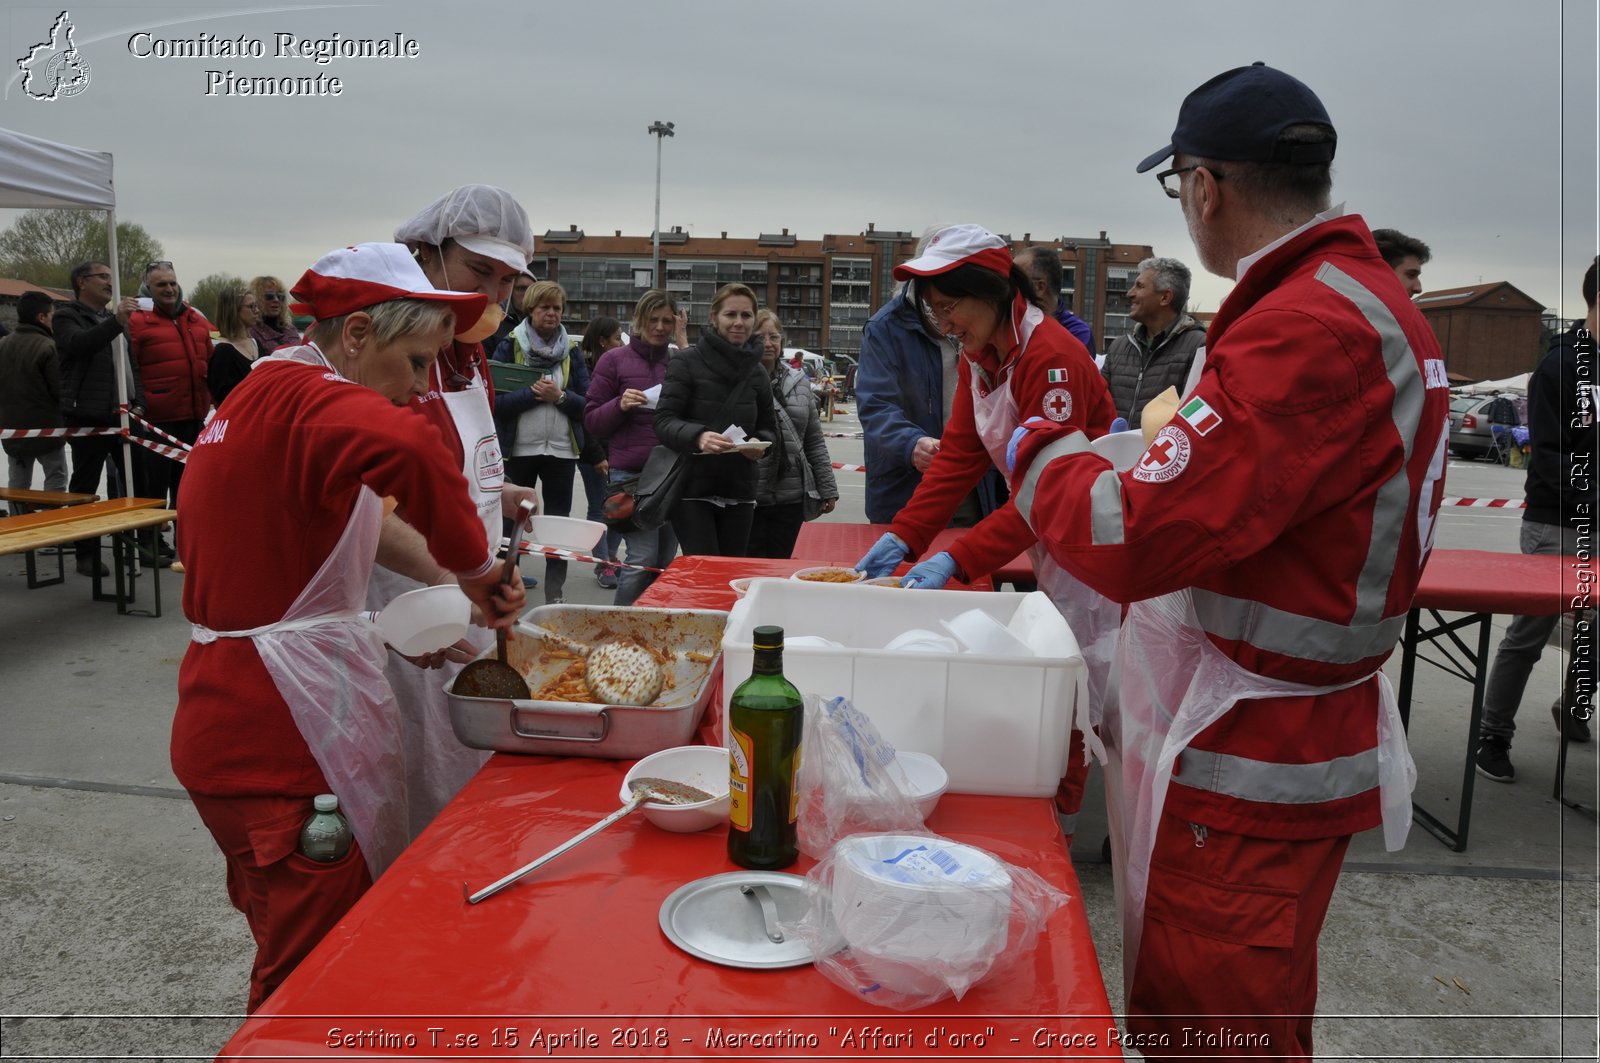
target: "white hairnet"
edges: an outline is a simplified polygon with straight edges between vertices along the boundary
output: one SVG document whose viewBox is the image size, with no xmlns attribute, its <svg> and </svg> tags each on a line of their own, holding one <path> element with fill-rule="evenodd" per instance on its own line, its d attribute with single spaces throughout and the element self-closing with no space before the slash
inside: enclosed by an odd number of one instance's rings
<svg viewBox="0 0 1600 1063">
<path fill-rule="evenodd" d="M 413 248 L 425 244 L 438 246 L 452 238 L 472 250 L 496 258 L 517 271 L 525 269 L 534 252 L 534 239 L 526 213 L 513 197 L 503 189 L 483 184 L 468 184 L 457 188 L 430 204 L 395 230 L 394 239 Z"/>
</svg>

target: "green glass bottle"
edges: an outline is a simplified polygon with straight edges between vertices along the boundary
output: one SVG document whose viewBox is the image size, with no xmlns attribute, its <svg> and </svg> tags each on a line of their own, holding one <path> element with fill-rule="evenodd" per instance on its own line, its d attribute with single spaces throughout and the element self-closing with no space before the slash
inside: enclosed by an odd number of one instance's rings
<svg viewBox="0 0 1600 1063">
<path fill-rule="evenodd" d="M 796 821 L 797 801 L 796 784 L 802 734 L 803 702 L 800 693 L 782 674 L 783 629 L 764 625 L 755 629 L 753 674 L 736 688 L 730 702 L 728 743 L 730 758 L 730 825 L 727 848 L 732 862 L 751 869 L 770 870 L 790 866 L 798 857 Z"/>
</svg>

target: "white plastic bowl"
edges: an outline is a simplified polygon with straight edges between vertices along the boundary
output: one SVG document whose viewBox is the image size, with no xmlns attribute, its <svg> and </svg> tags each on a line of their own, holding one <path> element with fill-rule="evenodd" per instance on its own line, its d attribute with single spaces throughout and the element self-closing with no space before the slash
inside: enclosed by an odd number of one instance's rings
<svg viewBox="0 0 1600 1063">
<path fill-rule="evenodd" d="M 754 576 L 735 579 L 729 581 L 729 585 L 733 590 L 738 600 L 746 596 L 755 581 L 766 579 L 778 579 L 782 577 L 764 576 Z"/>
<path fill-rule="evenodd" d="M 845 649 L 844 644 L 822 636 L 806 635 L 785 637 L 785 648 L 802 648 L 832 650 Z"/>
<path fill-rule="evenodd" d="M 1117 472 L 1127 472 L 1133 468 L 1148 447 L 1141 430 L 1134 430 L 1108 434 L 1092 441 L 1091 446 L 1097 453 L 1111 461 Z"/>
<path fill-rule="evenodd" d="M 607 531 L 606 524 L 570 517 L 535 515 L 531 520 L 528 541 L 543 546 L 557 547 L 588 554 L 595 548 Z"/>
<path fill-rule="evenodd" d="M 693 786 L 715 795 L 711 800 L 690 804 L 670 804 L 648 801 L 642 806 L 643 815 L 653 824 L 668 831 L 686 833 L 705 830 L 728 821 L 730 806 L 729 764 L 727 748 L 714 746 L 680 746 L 659 751 L 642 759 L 626 774 L 618 796 L 625 802 L 631 797 L 630 782 L 639 777 L 661 778 Z"/>
<path fill-rule="evenodd" d="M 949 784 L 949 776 L 937 759 L 927 754 L 910 751 L 898 750 L 895 759 L 902 767 L 911 785 L 908 795 L 916 802 L 919 812 L 924 819 L 931 815 Z"/>
<path fill-rule="evenodd" d="M 885 645 L 884 650 L 899 652 L 921 652 L 947 654 L 958 653 L 961 647 L 956 639 L 926 629 L 911 629 L 897 636 Z"/>
<path fill-rule="evenodd" d="M 847 585 L 860 582 L 865 576 L 865 572 L 850 569 L 846 566 L 838 565 L 824 565 L 802 568 L 791 574 L 790 578 L 793 580 L 826 585 L 832 584 Z M 818 580 L 814 578 L 816 575 L 836 572 L 848 572 L 852 574 L 850 580 Z"/>
<path fill-rule="evenodd" d="M 999 656 L 1033 656 L 1032 650 L 1026 643 L 1019 639 L 998 620 L 981 610 L 971 609 L 950 620 L 940 620 L 940 624 L 969 651 L 980 654 Z"/>
<path fill-rule="evenodd" d="M 403 655 L 412 657 L 436 651 L 452 645 L 467 634 L 471 618 L 471 601 L 453 584 L 419 588 L 399 595 L 377 615 L 376 622 L 384 641 Z"/>
</svg>

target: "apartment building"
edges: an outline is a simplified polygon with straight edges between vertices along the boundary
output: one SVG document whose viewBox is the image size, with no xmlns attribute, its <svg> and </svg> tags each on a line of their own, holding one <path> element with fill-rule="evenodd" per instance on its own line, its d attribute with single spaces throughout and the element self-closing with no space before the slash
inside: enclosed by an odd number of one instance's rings
<svg viewBox="0 0 1600 1063">
<path fill-rule="evenodd" d="M 920 233 L 879 229 L 871 222 L 864 231 L 805 240 L 787 230 L 753 237 L 703 236 L 675 227 L 659 236 L 664 285 L 688 312 L 691 342 L 709 315 L 710 298 L 721 285 L 736 282 L 752 287 L 763 307 L 771 307 L 783 322 L 788 345 L 855 357 L 866 320 L 893 294 L 892 266 L 913 257 Z M 653 285 L 652 236 L 595 235 L 573 227 L 544 233 L 532 271 L 562 284 L 567 293 L 567 328 L 579 332 L 591 318 L 604 314 L 628 323 L 638 296 Z M 1100 348 L 1129 329 L 1124 294 L 1140 260 L 1152 254 L 1150 246 L 1111 243 L 1103 231 L 1095 238 L 1035 239 L 1031 233 L 1011 242 L 1014 251 L 1043 244 L 1060 252 L 1064 267 L 1063 293 L 1073 310 L 1092 324 Z"/>
</svg>

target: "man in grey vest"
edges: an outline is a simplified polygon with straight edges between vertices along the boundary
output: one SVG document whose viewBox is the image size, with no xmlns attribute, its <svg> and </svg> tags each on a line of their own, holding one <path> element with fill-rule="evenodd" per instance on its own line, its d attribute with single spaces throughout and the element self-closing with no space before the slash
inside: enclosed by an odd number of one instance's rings
<svg viewBox="0 0 1600 1063">
<path fill-rule="evenodd" d="M 1197 350 L 1205 345 L 1205 328 L 1185 311 L 1192 275 L 1187 267 L 1177 259 L 1154 257 L 1139 262 L 1139 273 L 1126 295 L 1130 305 L 1128 315 L 1136 324 L 1131 332 L 1110 344 L 1102 371 L 1111 392 L 1117 415 L 1127 419 L 1131 428 L 1139 428 L 1142 411 L 1147 402 L 1170 386 L 1182 393 Z"/>
</svg>

